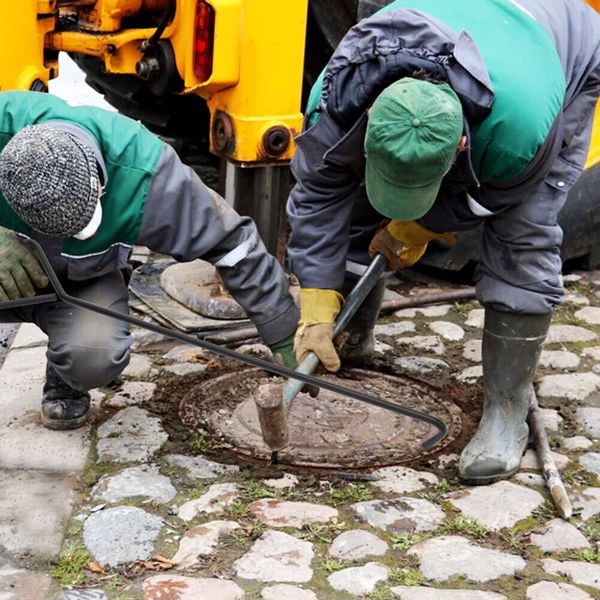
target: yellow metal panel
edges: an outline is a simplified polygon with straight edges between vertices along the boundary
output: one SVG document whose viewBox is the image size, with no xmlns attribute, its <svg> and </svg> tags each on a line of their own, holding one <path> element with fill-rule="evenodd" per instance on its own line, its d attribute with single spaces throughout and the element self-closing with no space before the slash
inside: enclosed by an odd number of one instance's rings
<svg viewBox="0 0 600 600">
<path fill-rule="evenodd" d="M 211 140 L 212 150 L 240 163 L 271 162 L 290 159 L 294 151 L 293 137 L 302 127 L 301 96 L 304 61 L 304 48 L 308 0 L 243 0 L 242 13 L 243 30 L 240 39 L 239 64 L 239 83 L 226 89 L 207 94 L 200 88 L 199 93 L 207 98 L 213 121 Z M 265 137 L 270 135 L 276 139 L 280 136 L 290 139 L 281 153 L 271 153 L 265 145 Z M 231 135 L 230 143 L 223 145 L 223 139 L 215 140 L 216 134 Z M 222 127 L 224 117 L 231 124 L 230 129 Z M 219 2 L 214 0 L 218 20 Z"/>
<path fill-rule="evenodd" d="M 594 122 L 594 126 L 590 148 L 585 168 L 589 168 L 591 166 L 600 162 L 600 103 L 598 103 L 596 108 Z"/>
<path fill-rule="evenodd" d="M 46 85 L 50 76 L 50 71 L 44 64 L 43 50 L 45 33 L 54 27 L 55 21 L 53 16 L 38 19 L 38 7 L 42 7 L 47 12 L 50 8 L 51 2 L 43 2 L 38 4 L 38 0 L 0 0 L 0 58 L 0 90 L 29 89 L 37 79 Z"/>
</svg>

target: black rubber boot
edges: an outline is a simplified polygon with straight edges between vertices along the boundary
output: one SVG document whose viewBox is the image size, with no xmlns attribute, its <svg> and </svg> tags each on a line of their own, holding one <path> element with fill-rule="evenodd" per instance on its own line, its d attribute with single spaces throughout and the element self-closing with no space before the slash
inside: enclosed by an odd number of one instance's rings
<svg viewBox="0 0 600 600">
<path fill-rule="evenodd" d="M 387 276 L 379 279 L 353 317 L 342 334 L 342 339 L 346 339 L 339 351 L 340 358 L 344 361 L 359 361 L 373 358 L 375 341 L 373 330 L 380 312 L 387 281 Z M 358 280 L 347 278 L 344 283 L 342 294 L 346 297 L 356 284 Z"/>
<path fill-rule="evenodd" d="M 75 390 L 62 381 L 50 366 L 46 368 L 46 381 L 44 386 L 41 412 L 44 427 L 55 430 L 66 430 L 75 429 L 81 426 L 88 420 L 90 413 L 90 396 L 89 392 Z"/>
<path fill-rule="evenodd" d="M 464 482 L 474 485 L 488 484 L 511 477 L 519 469 L 522 456 L 527 444 L 528 434 L 527 418 L 533 382 L 543 342 L 548 331 L 551 315 L 532 315 L 500 312 L 486 307 L 482 354 L 484 381 L 484 411 L 478 430 L 462 452 L 459 463 L 459 476 Z"/>
</svg>

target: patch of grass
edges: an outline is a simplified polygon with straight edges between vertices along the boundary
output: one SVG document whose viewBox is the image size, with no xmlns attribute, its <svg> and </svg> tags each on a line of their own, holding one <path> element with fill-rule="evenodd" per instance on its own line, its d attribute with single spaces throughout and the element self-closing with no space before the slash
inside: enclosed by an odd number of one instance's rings
<svg viewBox="0 0 600 600">
<path fill-rule="evenodd" d="M 372 593 L 367 597 L 370 600 L 392 600 L 394 597 L 388 585 L 383 582 L 379 582 L 376 586 Z"/>
<path fill-rule="evenodd" d="M 210 443 L 206 440 L 205 436 L 201 434 L 197 434 L 189 443 L 188 446 L 191 451 L 197 454 L 204 453 L 210 451 L 212 447 Z"/>
<path fill-rule="evenodd" d="M 344 562 L 327 558 L 321 562 L 322 569 L 329 573 L 337 571 L 343 569 L 345 566 Z"/>
<path fill-rule="evenodd" d="M 352 503 L 370 500 L 373 495 L 372 489 L 367 485 L 360 483 L 351 483 L 343 487 L 335 488 L 330 492 L 330 498 L 333 503 L 337 504 Z"/>
<path fill-rule="evenodd" d="M 600 563 L 600 551 L 596 549 L 597 550 L 591 549 L 581 549 L 572 553 L 575 559 L 583 561 L 593 563 Z"/>
<path fill-rule="evenodd" d="M 232 503 L 225 507 L 225 511 L 229 518 L 234 519 L 239 519 L 243 517 L 247 514 L 248 510 L 247 504 L 243 501 L 239 499 L 235 499 Z"/>
<path fill-rule="evenodd" d="M 396 533 L 391 536 L 392 548 L 400 550 L 406 550 L 425 539 L 425 535 L 421 533 L 414 533 L 410 534 L 402 533 Z"/>
<path fill-rule="evenodd" d="M 478 524 L 472 520 L 459 514 L 453 520 L 449 519 L 442 524 L 440 528 L 440 533 L 448 535 L 457 534 L 468 535 L 478 540 L 484 540 L 488 537 L 489 532 L 485 527 Z"/>
<path fill-rule="evenodd" d="M 260 481 L 253 481 L 249 481 L 243 486 L 244 494 L 250 498 L 254 499 L 273 498 L 277 496 L 274 490 Z"/>
<path fill-rule="evenodd" d="M 86 578 L 85 569 L 91 559 L 90 554 L 80 542 L 74 541 L 66 541 L 51 572 L 53 577 L 63 586 L 74 586 L 79 585 L 84 582 Z"/>
<path fill-rule="evenodd" d="M 315 523 L 310 523 L 303 526 L 298 536 L 299 538 L 315 543 L 331 544 L 333 540 L 344 528 L 344 523 L 333 522 L 329 524 Z"/>
<path fill-rule="evenodd" d="M 397 585 L 414 586 L 420 585 L 423 582 L 424 578 L 423 574 L 417 569 L 409 567 L 405 567 L 403 568 L 397 568 L 392 570 L 390 577 L 390 582 Z"/>
<path fill-rule="evenodd" d="M 561 472 L 561 476 L 564 482 L 576 486 L 582 486 L 593 487 L 598 485 L 598 476 L 585 470 L 583 466 L 576 460 L 571 460 Z"/>
</svg>

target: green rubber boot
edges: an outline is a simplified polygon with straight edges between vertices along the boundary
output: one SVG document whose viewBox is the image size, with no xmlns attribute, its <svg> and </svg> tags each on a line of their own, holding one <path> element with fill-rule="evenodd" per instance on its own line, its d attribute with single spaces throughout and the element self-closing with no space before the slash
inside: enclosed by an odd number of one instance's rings
<svg viewBox="0 0 600 600">
<path fill-rule="evenodd" d="M 459 476 L 464 482 L 474 485 L 484 485 L 511 477 L 518 470 L 528 439 L 528 426 L 526 422 L 529 407 L 532 384 L 544 340 L 548 331 L 551 315 L 539 315 L 506 313 L 486 308 L 482 353 L 484 380 L 484 402 L 483 415 L 476 433 L 462 452 L 459 463 Z"/>
<path fill-rule="evenodd" d="M 386 287 L 387 277 L 381 277 L 376 283 L 350 321 L 340 337 L 344 340 L 339 352 L 340 358 L 345 362 L 351 362 L 367 360 L 373 357 L 375 341 L 373 330 L 380 312 Z M 345 298 L 356 284 L 357 280 L 346 278 L 342 291 Z"/>
</svg>

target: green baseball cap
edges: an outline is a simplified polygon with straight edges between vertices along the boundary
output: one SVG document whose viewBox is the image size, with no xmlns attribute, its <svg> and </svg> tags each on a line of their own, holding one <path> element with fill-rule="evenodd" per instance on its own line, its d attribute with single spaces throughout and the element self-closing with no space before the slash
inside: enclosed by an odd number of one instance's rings
<svg viewBox="0 0 600 600">
<path fill-rule="evenodd" d="M 436 84 L 411 78 L 403 78 L 387 87 L 377 98 L 370 109 L 365 140 L 366 168 L 365 180 L 367 193 L 370 202 L 377 211 L 390 219 L 407 221 L 420 218 L 432 207 L 439 190 L 442 179 L 453 163 L 463 131 L 463 114 L 460 102 L 456 94 L 448 84 Z"/>
</svg>

